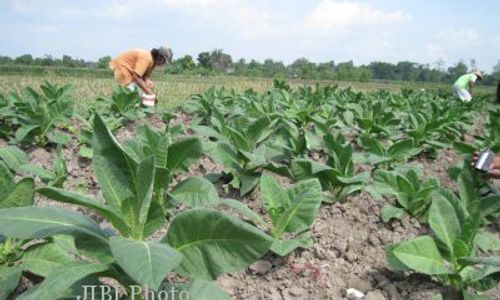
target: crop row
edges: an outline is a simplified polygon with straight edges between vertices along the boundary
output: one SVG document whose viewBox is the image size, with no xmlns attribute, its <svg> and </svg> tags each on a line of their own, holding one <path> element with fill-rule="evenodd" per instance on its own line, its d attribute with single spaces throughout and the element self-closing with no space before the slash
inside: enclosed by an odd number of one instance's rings
<svg viewBox="0 0 500 300">
<path fill-rule="evenodd" d="M 365 94 L 330 86 L 292 90 L 283 82 L 276 82 L 275 87 L 263 94 L 247 91 L 243 93 L 211 89 L 186 101 L 174 114 L 160 109 L 156 111 L 167 124 L 163 131 L 144 125 L 139 126 L 135 136 L 120 143 L 113 135 L 124 125 L 154 112 L 139 107 L 139 96 L 125 89 L 117 88 L 111 98 L 99 98 L 86 111 L 75 113 L 70 86 L 58 87 L 45 82 L 40 93 L 28 88 L 25 95 L 0 96 L 0 136 L 10 144 L 0 150 L 0 299 L 5 299 L 17 286 L 22 275 L 32 278 L 36 285 L 17 298 L 22 299 L 54 299 L 82 295 L 82 285 L 98 283 L 101 278 L 112 278 L 130 295 L 132 285 L 142 285 L 157 293 L 173 288 L 188 291 L 194 299 L 230 299 L 212 281 L 222 274 L 242 270 L 269 252 L 282 256 L 315 243 L 309 230 L 322 204 L 348 200 L 350 196 L 363 191 L 388 202 L 380 214 L 383 223 L 409 215 L 427 225 L 433 233 L 386 247 L 387 261 L 394 270 L 418 272 L 433 276 L 444 285 L 443 296 L 456 295 L 470 299 L 482 299 L 474 293 L 496 287 L 500 274 L 499 258 L 490 254 L 499 250 L 499 238 L 483 229 L 499 219 L 500 192 L 466 163 L 450 167 L 450 176 L 457 181 L 458 191 L 443 188 L 437 178 L 424 178 L 418 159 L 434 159 L 442 149 L 452 148 L 464 155 L 485 147 L 500 151 L 500 109 L 491 109 L 480 137 L 465 133 L 475 131 L 475 122 L 488 108 L 487 98 L 468 103 L 457 102 L 449 95 L 422 91 L 404 90 L 400 93 L 377 92 Z M 84 195 L 62 188 L 68 172 L 60 150 L 74 139 L 79 143 L 79 155 L 91 161 L 101 193 L 97 196 Z M 87 208 L 98 213 L 110 226 L 105 228 L 83 214 L 59 208 L 33 206 L 34 195 Z M 56 147 L 58 155 L 52 168 L 30 164 L 22 149 L 33 145 Z M 214 182 L 242 196 L 260 190 L 264 217 L 237 200 L 220 198 Z M 223 172 L 214 176 L 190 177 L 178 183 L 175 179 L 189 170 L 204 155 L 223 167 Z M 188 115 L 191 120 L 187 127 L 168 125 L 179 113 Z M 279 183 L 277 177 L 285 177 L 295 184 L 286 188 Z M 223 206 L 238 211 L 245 221 L 230 215 Z M 33 177 L 38 177 L 43 184 L 36 187 Z M 169 229 L 158 239 L 162 228 Z"/>
</svg>

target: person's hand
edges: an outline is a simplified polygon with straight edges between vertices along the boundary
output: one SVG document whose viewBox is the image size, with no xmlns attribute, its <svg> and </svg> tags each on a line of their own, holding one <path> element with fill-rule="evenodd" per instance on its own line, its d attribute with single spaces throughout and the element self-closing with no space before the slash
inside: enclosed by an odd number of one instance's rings
<svg viewBox="0 0 500 300">
<path fill-rule="evenodd" d="M 500 179 L 500 169 L 495 167 L 495 159 L 491 164 L 489 168 L 488 175 L 493 178 Z M 471 167 L 474 168 L 479 158 L 479 153 L 474 151 L 471 162 Z"/>
<path fill-rule="evenodd" d="M 153 89 L 154 88 L 154 84 L 151 80 L 147 79 L 146 80 L 146 85 L 149 89 Z"/>
<path fill-rule="evenodd" d="M 471 163 L 471 167 L 474 168 L 476 164 L 479 157 L 479 153 L 477 151 L 473 153 Z"/>
<path fill-rule="evenodd" d="M 148 87 L 147 86 L 144 90 L 143 89 L 144 93 L 148 95 L 152 95 L 153 93 L 152 89 Z"/>
<path fill-rule="evenodd" d="M 500 179 L 500 169 L 491 169 L 488 173 L 491 177 L 496 179 Z"/>
</svg>

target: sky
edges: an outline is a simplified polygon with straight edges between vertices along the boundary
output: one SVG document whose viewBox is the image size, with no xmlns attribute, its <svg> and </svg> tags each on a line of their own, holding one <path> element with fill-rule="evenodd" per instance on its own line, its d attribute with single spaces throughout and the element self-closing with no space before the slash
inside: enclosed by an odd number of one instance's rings
<svg viewBox="0 0 500 300">
<path fill-rule="evenodd" d="M 481 70 L 488 72 L 500 61 L 500 0 L 465 1 L 438 0 L 366 0 L 164 0 L 123 0 L 119 1 L 91 0 L 84 1 L 66 0 L 0 0 L 0 54 L 13 57 L 28 53 L 38 56 L 49 55 L 60 57 L 64 54 L 91 61 L 106 55 L 113 56 L 129 48 L 140 48 L 149 49 L 163 45 L 171 47 L 176 58 L 187 54 L 197 57 L 198 52 L 221 48 L 235 60 L 240 58 L 262 60 L 270 58 L 290 63 L 303 56 L 313 62 L 333 61 L 338 62 L 351 60 L 357 65 L 378 61 L 394 62 L 409 61 L 436 66 L 439 61 L 447 67 L 461 60 L 467 64 L 474 59 Z"/>
</svg>

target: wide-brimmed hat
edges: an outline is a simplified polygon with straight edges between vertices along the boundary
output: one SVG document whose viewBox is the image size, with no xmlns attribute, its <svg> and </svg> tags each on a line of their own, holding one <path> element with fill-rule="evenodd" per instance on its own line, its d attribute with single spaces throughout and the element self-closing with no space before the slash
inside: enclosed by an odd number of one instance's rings
<svg viewBox="0 0 500 300">
<path fill-rule="evenodd" d="M 158 50 L 159 54 L 163 56 L 164 57 L 166 62 L 170 63 L 172 62 L 173 54 L 173 53 L 171 48 L 164 47 L 160 47 Z"/>
<path fill-rule="evenodd" d="M 483 80 L 481 79 L 483 79 L 483 75 L 481 71 L 478 70 L 473 73 L 479 77 L 479 79 Z"/>
</svg>

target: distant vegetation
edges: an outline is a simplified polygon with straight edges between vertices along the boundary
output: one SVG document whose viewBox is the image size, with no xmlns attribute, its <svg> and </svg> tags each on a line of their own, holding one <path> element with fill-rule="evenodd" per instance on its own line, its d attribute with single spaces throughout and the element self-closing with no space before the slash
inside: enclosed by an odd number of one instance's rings
<svg viewBox="0 0 500 300">
<path fill-rule="evenodd" d="M 242 59 L 234 61 L 231 56 L 219 49 L 201 52 L 196 59 L 189 55 L 184 56 L 174 60 L 164 71 L 168 74 L 195 75 L 209 76 L 214 75 L 223 75 L 253 77 L 276 78 L 284 79 L 289 78 L 312 80 L 334 80 L 367 82 L 373 79 L 399 81 L 445 83 L 451 83 L 459 76 L 469 71 L 476 69 L 476 63 L 473 58 L 467 66 L 463 61 L 457 62 L 453 67 L 443 68 L 444 61 L 437 62 L 434 66 L 406 61 L 391 63 L 377 61 L 366 65 L 357 66 L 351 61 L 314 63 L 305 58 L 296 59 L 293 63 L 287 65 L 280 61 L 267 59 L 262 62 Z M 42 57 L 34 57 L 28 53 L 15 58 L 0 55 L 0 74 L 44 74 L 49 73 L 71 75 L 81 75 L 90 74 L 99 76 L 108 77 L 110 73 L 107 69 L 111 56 L 100 57 L 96 62 L 91 62 L 65 55 L 60 58 L 56 58 L 49 55 Z M 481 84 L 495 85 L 500 78 L 500 60 L 491 74 L 486 74 L 485 79 Z M 46 67 L 59 67 L 49 69 Z"/>
</svg>

